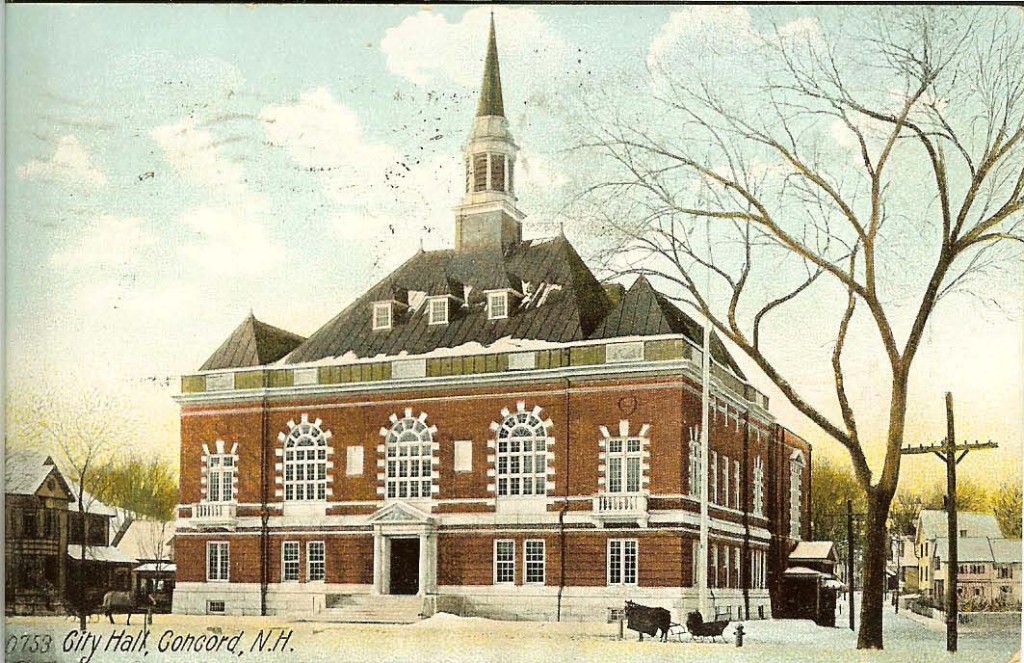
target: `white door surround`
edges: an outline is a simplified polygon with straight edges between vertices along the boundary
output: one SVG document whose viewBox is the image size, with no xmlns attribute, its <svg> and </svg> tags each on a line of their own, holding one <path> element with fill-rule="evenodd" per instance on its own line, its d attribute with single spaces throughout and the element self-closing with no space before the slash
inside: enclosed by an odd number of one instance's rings
<svg viewBox="0 0 1024 663">
<path fill-rule="evenodd" d="M 381 508 L 368 519 L 373 528 L 373 595 L 391 594 L 391 543 L 393 539 L 419 538 L 418 587 L 417 595 L 422 596 L 436 593 L 437 543 L 435 518 L 428 513 L 403 502 L 393 502 Z"/>
</svg>

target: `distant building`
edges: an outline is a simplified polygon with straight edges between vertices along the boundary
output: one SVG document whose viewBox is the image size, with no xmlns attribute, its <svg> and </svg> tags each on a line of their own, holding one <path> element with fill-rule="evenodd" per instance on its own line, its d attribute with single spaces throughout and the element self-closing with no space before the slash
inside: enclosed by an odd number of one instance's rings
<svg viewBox="0 0 1024 663">
<path fill-rule="evenodd" d="M 17 450 L 5 454 L 5 529 L 6 612 L 16 614 L 41 614 L 65 612 L 78 603 L 83 590 L 87 605 L 99 602 L 105 590 L 130 588 L 131 569 L 136 562 L 110 545 L 111 520 L 117 517 L 118 512 L 87 493 L 83 495 L 84 514 L 79 512 L 77 486 L 66 481 L 50 456 L 33 450 Z"/>
<path fill-rule="evenodd" d="M 702 327 L 643 277 L 625 289 L 601 284 L 565 236 L 525 240 L 515 192 L 517 151 L 503 107 L 497 48 L 492 26 L 479 105 L 465 154 L 466 190 L 455 214 L 455 248 L 417 252 L 306 339 L 248 317 L 194 374 L 182 376 L 180 495 L 175 543 L 178 568 L 174 610 L 187 613 L 282 614 L 381 610 L 385 616 L 429 614 L 436 610 L 516 619 L 598 619 L 627 599 L 670 608 L 678 616 L 697 608 L 701 528 L 708 527 L 707 569 L 711 611 L 725 616 L 769 615 L 788 553 L 809 530 L 811 446 L 778 423 L 768 409 L 768 399 L 749 382 L 718 336 L 711 335 L 710 462 L 700 469 Z M 701 524 L 702 477 L 707 477 L 709 520 Z"/>
<path fill-rule="evenodd" d="M 158 603 L 158 608 L 170 610 L 174 587 L 176 568 L 174 561 L 174 523 L 153 521 L 142 519 L 130 519 L 119 537 L 115 539 L 114 544 L 125 556 L 135 559 L 139 564 L 132 569 L 131 580 L 131 589 L 137 595 L 152 596 Z"/>
<path fill-rule="evenodd" d="M 1020 601 L 1021 541 L 1004 539 L 994 515 L 972 512 L 959 512 L 957 516 L 958 524 L 958 583 L 959 595 L 964 602 L 975 601 L 979 603 L 1000 602 L 1011 605 Z M 919 515 L 913 546 L 918 559 L 918 587 L 921 594 L 936 603 L 943 602 L 948 584 L 948 524 L 946 511 L 926 510 Z"/>
<path fill-rule="evenodd" d="M 63 612 L 67 586 L 68 504 L 72 499 L 71 489 L 49 456 L 35 451 L 21 450 L 7 453 L 5 461 L 5 610 L 7 614 L 42 614 Z"/>
</svg>

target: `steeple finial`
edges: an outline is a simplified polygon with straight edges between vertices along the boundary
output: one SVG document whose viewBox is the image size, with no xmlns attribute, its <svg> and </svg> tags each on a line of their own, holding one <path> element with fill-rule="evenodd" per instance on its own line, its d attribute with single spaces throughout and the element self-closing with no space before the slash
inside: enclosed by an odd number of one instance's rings
<svg viewBox="0 0 1024 663">
<path fill-rule="evenodd" d="M 494 16 L 492 10 L 490 22 L 489 40 L 480 95 L 477 112 L 477 116 L 497 116 L 504 117 L 500 72 L 496 42 Z"/>
</svg>

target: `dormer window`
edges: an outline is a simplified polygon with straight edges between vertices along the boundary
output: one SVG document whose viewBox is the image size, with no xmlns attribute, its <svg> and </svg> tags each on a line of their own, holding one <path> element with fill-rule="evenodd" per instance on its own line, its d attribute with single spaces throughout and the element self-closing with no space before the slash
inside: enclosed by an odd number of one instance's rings
<svg viewBox="0 0 1024 663">
<path fill-rule="evenodd" d="M 487 315 L 489 320 L 505 319 L 509 317 L 509 296 L 507 291 L 500 291 L 498 292 L 491 292 L 487 293 Z"/>
<path fill-rule="evenodd" d="M 449 306 L 448 297 L 437 297 L 428 299 L 428 325 L 443 325 L 448 324 L 449 318 Z"/>
<path fill-rule="evenodd" d="M 387 301 L 382 302 L 375 302 L 373 306 L 372 325 L 372 330 L 384 330 L 391 329 L 393 325 L 393 302 Z"/>
</svg>

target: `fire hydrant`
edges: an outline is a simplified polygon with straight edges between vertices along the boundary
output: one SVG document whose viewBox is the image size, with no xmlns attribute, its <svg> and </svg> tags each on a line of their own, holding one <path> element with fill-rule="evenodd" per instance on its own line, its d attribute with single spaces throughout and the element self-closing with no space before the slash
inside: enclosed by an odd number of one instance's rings
<svg viewBox="0 0 1024 663">
<path fill-rule="evenodd" d="M 735 630 L 736 642 L 736 647 L 742 647 L 743 643 L 744 629 L 742 624 L 738 624 Z"/>
</svg>

